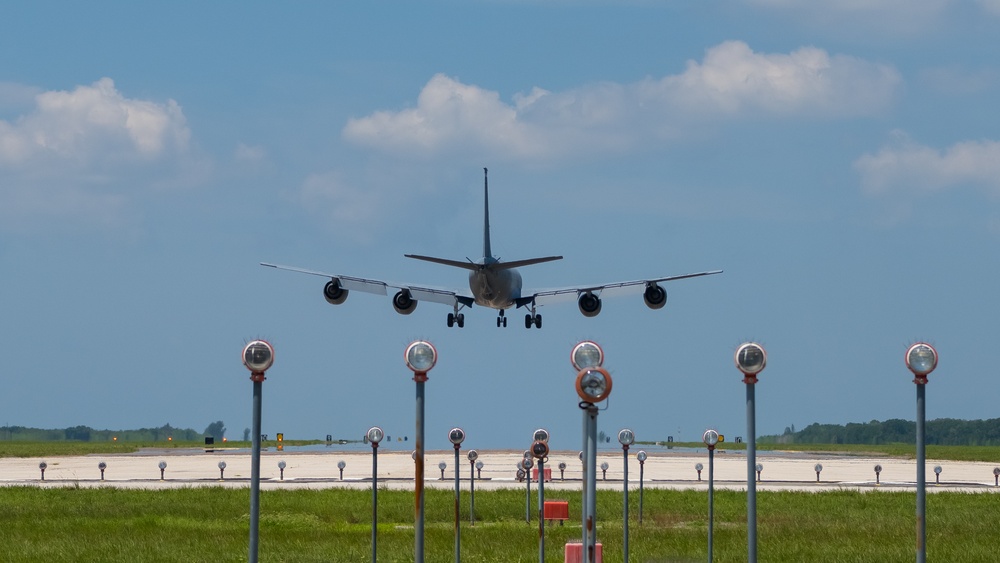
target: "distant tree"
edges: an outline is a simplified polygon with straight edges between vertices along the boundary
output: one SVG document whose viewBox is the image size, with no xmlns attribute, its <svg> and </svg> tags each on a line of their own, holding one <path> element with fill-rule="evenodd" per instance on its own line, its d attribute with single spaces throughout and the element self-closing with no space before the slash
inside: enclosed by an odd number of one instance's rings
<svg viewBox="0 0 1000 563">
<path fill-rule="evenodd" d="M 205 430 L 203 434 L 206 436 L 211 436 L 221 441 L 225 434 L 226 430 L 223 421 L 219 420 L 208 425 Z"/>
<path fill-rule="evenodd" d="M 245 428 L 243 432 L 243 441 L 250 441 L 251 428 Z"/>
<path fill-rule="evenodd" d="M 76 426 L 76 427 L 65 428 L 65 439 L 75 441 L 90 441 L 92 428 L 85 426 Z"/>
</svg>

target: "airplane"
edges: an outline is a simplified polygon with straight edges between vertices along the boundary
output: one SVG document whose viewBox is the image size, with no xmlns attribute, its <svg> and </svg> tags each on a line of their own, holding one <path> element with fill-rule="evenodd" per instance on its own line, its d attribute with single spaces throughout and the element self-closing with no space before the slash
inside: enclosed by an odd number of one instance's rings
<svg viewBox="0 0 1000 563">
<path fill-rule="evenodd" d="M 468 270 L 469 290 L 453 290 L 334 274 L 263 262 L 262 266 L 329 278 L 323 289 L 323 295 L 330 304 L 339 305 L 345 302 L 351 290 L 387 296 L 389 287 L 396 291 L 391 301 L 396 313 L 410 315 L 421 300 L 452 306 L 453 312 L 447 314 L 447 327 L 464 327 L 466 317 L 460 310 L 477 305 L 498 310 L 497 327 L 507 327 L 506 309 L 526 307 L 529 311 L 524 318 L 525 328 L 542 328 L 542 315 L 537 312 L 538 306 L 576 298 L 580 312 L 586 317 L 594 317 L 602 311 L 602 298 L 641 292 L 645 304 L 652 309 L 660 309 L 665 305 L 668 295 L 660 283 L 722 273 L 718 270 L 603 284 L 538 290 L 524 290 L 518 267 L 560 260 L 563 256 L 550 256 L 503 262 L 492 254 L 490 238 L 488 178 L 488 169 L 484 167 L 484 210 L 483 257 L 475 262 L 468 258 L 463 261 L 406 253 L 405 257 Z"/>
</svg>

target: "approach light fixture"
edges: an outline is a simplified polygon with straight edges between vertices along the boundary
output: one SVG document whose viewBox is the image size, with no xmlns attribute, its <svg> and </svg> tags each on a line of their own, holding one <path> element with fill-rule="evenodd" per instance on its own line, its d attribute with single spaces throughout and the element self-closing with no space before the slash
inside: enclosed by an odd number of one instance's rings
<svg viewBox="0 0 1000 563">
<path fill-rule="evenodd" d="M 571 363 L 578 372 L 584 369 L 595 367 L 601 367 L 603 364 L 604 356 L 602 348 L 593 341 L 583 341 L 574 346 L 571 352 Z"/>
<path fill-rule="evenodd" d="M 608 371 L 601 367 L 590 367 L 579 370 L 576 380 L 576 389 L 579 396 L 584 403 L 598 403 L 606 399 L 610 394 L 612 387 L 612 379 Z"/>
<path fill-rule="evenodd" d="M 905 357 L 906 365 L 916 377 L 926 383 L 926 376 L 930 374 L 936 367 L 938 362 L 938 355 L 936 349 L 927 343 L 919 342 L 908 347 Z"/>
<path fill-rule="evenodd" d="M 435 347 L 427 341 L 418 340 L 410 344 L 405 351 L 405 359 L 408 368 L 418 375 L 424 375 L 435 366 L 437 358 L 437 353 Z"/>
<path fill-rule="evenodd" d="M 753 342 L 749 342 L 743 344 L 738 347 L 734 355 L 734 359 L 737 367 L 746 377 L 753 377 L 765 368 L 766 364 L 766 352 L 762 346 Z"/>
<path fill-rule="evenodd" d="M 366 438 L 374 447 L 378 445 L 385 435 L 383 430 L 379 426 L 374 426 L 369 429 L 366 434 Z"/>
</svg>

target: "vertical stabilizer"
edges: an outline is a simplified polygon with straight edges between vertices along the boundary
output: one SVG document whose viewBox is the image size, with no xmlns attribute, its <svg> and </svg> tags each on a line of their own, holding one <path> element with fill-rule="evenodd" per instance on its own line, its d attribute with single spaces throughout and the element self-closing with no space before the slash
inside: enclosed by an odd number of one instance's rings
<svg viewBox="0 0 1000 563">
<path fill-rule="evenodd" d="M 490 236 L 489 215 L 488 186 L 488 169 L 484 167 L 484 223 L 484 231 L 483 254 L 484 262 L 488 263 L 493 261 L 493 256 L 491 250 Z"/>
</svg>

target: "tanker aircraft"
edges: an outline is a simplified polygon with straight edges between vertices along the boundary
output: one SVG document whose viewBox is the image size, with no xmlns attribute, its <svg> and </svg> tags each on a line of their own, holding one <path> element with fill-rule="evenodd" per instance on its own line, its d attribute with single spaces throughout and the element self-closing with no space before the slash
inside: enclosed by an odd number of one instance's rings
<svg viewBox="0 0 1000 563">
<path fill-rule="evenodd" d="M 301 268 L 261 262 L 263 266 L 329 278 L 322 291 L 326 301 L 334 305 L 344 304 L 350 290 L 387 296 L 389 287 L 396 291 L 391 301 L 395 311 L 404 315 L 412 313 L 420 301 L 439 303 L 452 307 L 454 311 L 447 314 L 447 327 L 464 327 L 465 317 L 461 310 L 477 305 L 498 310 L 497 327 L 507 327 L 506 309 L 523 307 L 528 311 L 524 318 L 525 328 L 542 328 L 542 316 L 537 311 L 538 306 L 573 299 L 577 301 L 580 312 L 587 317 L 593 317 L 601 313 L 603 297 L 641 293 L 645 304 L 652 309 L 660 309 L 666 304 L 667 294 L 661 283 L 671 281 L 722 273 L 718 270 L 595 285 L 585 285 L 536 290 L 523 288 L 521 275 L 516 268 L 563 259 L 562 256 L 550 256 L 503 262 L 492 254 L 490 240 L 488 178 L 488 170 L 484 167 L 484 208 L 483 257 L 476 262 L 468 258 L 464 261 L 411 254 L 403 256 L 468 270 L 469 289 L 445 289 L 407 283 L 397 283 L 338 274 L 325 273 Z"/>
</svg>

